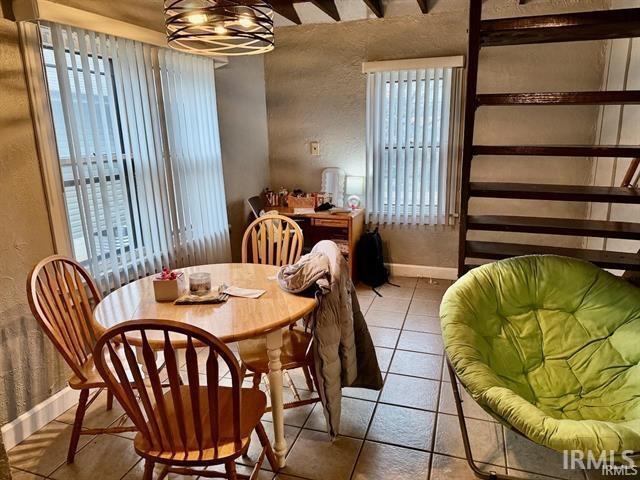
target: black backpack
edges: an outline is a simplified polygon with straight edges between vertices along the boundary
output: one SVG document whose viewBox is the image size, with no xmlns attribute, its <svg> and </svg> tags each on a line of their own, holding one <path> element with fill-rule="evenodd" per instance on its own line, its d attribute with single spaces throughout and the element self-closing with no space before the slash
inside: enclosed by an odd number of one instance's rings
<svg viewBox="0 0 640 480">
<path fill-rule="evenodd" d="M 357 267 L 358 277 L 360 281 L 374 289 L 388 282 L 389 276 L 389 272 L 385 266 L 382 247 L 382 240 L 377 227 L 372 231 L 368 231 L 363 234 L 357 244 Z"/>
</svg>

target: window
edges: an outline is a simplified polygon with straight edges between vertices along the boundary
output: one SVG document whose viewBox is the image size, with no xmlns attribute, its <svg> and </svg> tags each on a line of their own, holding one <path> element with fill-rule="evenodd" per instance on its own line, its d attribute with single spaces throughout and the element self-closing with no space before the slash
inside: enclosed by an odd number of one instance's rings
<svg viewBox="0 0 640 480">
<path fill-rule="evenodd" d="M 92 159 L 82 166 L 87 170 L 82 174 L 86 188 L 94 188 L 98 206 L 102 204 L 103 194 L 111 204 L 112 219 L 104 219 L 104 209 L 96 208 L 93 202 L 89 203 L 88 215 L 92 224 L 104 226 L 102 230 L 94 232 L 93 244 L 97 244 L 100 255 L 109 256 L 109 236 L 106 231 L 106 224 L 114 225 L 114 246 L 118 255 L 130 249 L 133 238 L 129 236 L 125 212 L 129 209 L 129 215 L 133 217 L 133 207 L 121 183 L 122 179 L 118 171 L 128 167 L 118 156 L 107 157 L 107 134 L 111 144 L 123 137 L 120 123 L 114 118 L 108 118 L 106 131 L 99 131 L 100 141 L 94 141 L 92 129 L 86 132 L 86 141 L 80 147 L 82 157 Z M 66 127 L 60 87 L 57 76 L 56 63 L 53 49 L 50 42 L 43 45 L 43 58 L 48 84 L 53 121 L 57 144 L 67 214 L 71 239 L 76 259 L 85 265 L 89 263 L 88 239 L 85 239 L 81 216 L 82 212 L 80 200 L 76 194 L 76 183 Z M 67 67 L 71 97 L 76 111 L 81 110 L 82 118 L 90 118 L 89 100 L 84 84 L 80 82 L 77 92 L 73 77 L 74 73 L 72 67 Z M 104 67 L 103 58 L 98 58 L 98 71 L 89 69 L 92 91 L 97 91 L 97 81 L 101 82 L 102 92 L 108 91 L 106 82 L 110 82 L 117 103 L 117 95 L 113 87 L 114 81 L 111 66 L 108 78 Z M 102 183 L 97 166 L 99 160 L 102 164 L 102 170 L 109 170 L 113 163 L 118 165 L 115 171 L 105 175 Z M 91 104 L 108 104 L 109 100 L 107 96 L 100 97 L 92 96 Z M 86 151 L 87 146 L 103 145 L 101 152 Z M 72 64 L 69 51 L 65 50 L 65 65 Z M 74 61 L 76 65 L 81 65 L 80 55 L 76 52 Z M 84 75 L 81 67 L 76 70 L 79 75 Z M 117 127 L 117 132 L 113 132 L 113 126 Z M 107 116 L 111 117 L 111 112 L 107 112 Z"/>
<path fill-rule="evenodd" d="M 366 203 L 369 220 L 375 223 L 449 224 L 455 200 L 455 185 L 457 174 L 457 142 L 460 104 L 459 100 L 460 68 L 445 67 L 395 70 L 376 70 L 367 74 L 367 186 Z"/>
<path fill-rule="evenodd" d="M 212 263 L 229 260 L 229 244 L 215 100 L 214 65 L 212 60 L 158 48 L 132 41 L 55 24 L 41 26 L 42 55 L 48 88 L 69 236 L 75 258 L 88 267 L 104 291 L 158 271 L 163 266 L 177 267 L 192 264 Z"/>
</svg>

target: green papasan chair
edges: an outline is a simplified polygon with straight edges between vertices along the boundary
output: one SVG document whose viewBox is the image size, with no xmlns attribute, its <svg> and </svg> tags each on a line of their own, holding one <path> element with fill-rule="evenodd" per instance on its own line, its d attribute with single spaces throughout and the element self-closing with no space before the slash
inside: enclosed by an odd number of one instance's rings
<svg viewBox="0 0 640 480">
<path fill-rule="evenodd" d="M 597 456 L 604 451 L 614 451 L 617 459 L 622 452 L 636 456 L 640 450 L 640 288 L 589 263 L 577 259 L 548 255 L 536 255 L 508 259 L 477 267 L 459 279 L 444 295 L 440 310 L 443 337 L 467 459 L 476 476 L 483 478 L 512 478 L 480 470 L 473 460 L 455 376 L 475 401 L 498 421 L 536 443 L 558 451 L 568 450 L 591 451 Z"/>
</svg>

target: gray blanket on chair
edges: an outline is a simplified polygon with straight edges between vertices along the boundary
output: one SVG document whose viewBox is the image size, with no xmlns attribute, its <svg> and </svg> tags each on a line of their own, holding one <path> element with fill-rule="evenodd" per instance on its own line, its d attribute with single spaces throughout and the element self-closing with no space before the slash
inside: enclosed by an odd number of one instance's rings
<svg viewBox="0 0 640 480">
<path fill-rule="evenodd" d="M 295 264 L 282 267 L 278 273 L 278 280 L 282 289 L 294 293 L 300 293 L 311 288 L 316 288 L 317 307 L 308 320 L 313 332 L 314 375 L 317 381 L 329 434 L 333 440 L 339 433 L 341 409 L 341 387 L 356 387 L 380 390 L 383 384 L 374 346 L 358 301 L 353 283 L 350 278 L 348 266 L 337 245 L 330 241 L 321 241 Z"/>
</svg>

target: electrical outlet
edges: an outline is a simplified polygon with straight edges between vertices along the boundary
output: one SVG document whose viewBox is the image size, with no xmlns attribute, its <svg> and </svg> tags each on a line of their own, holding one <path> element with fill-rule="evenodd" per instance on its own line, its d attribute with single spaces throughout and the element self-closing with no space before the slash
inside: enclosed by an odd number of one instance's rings
<svg viewBox="0 0 640 480">
<path fill-rule="evenodd" d="M 314 141 L 310 142 L 310 152 L 312 156 L 319 156 L 320 154 L 320 145 L 318 141 Z"/>
</svg>

